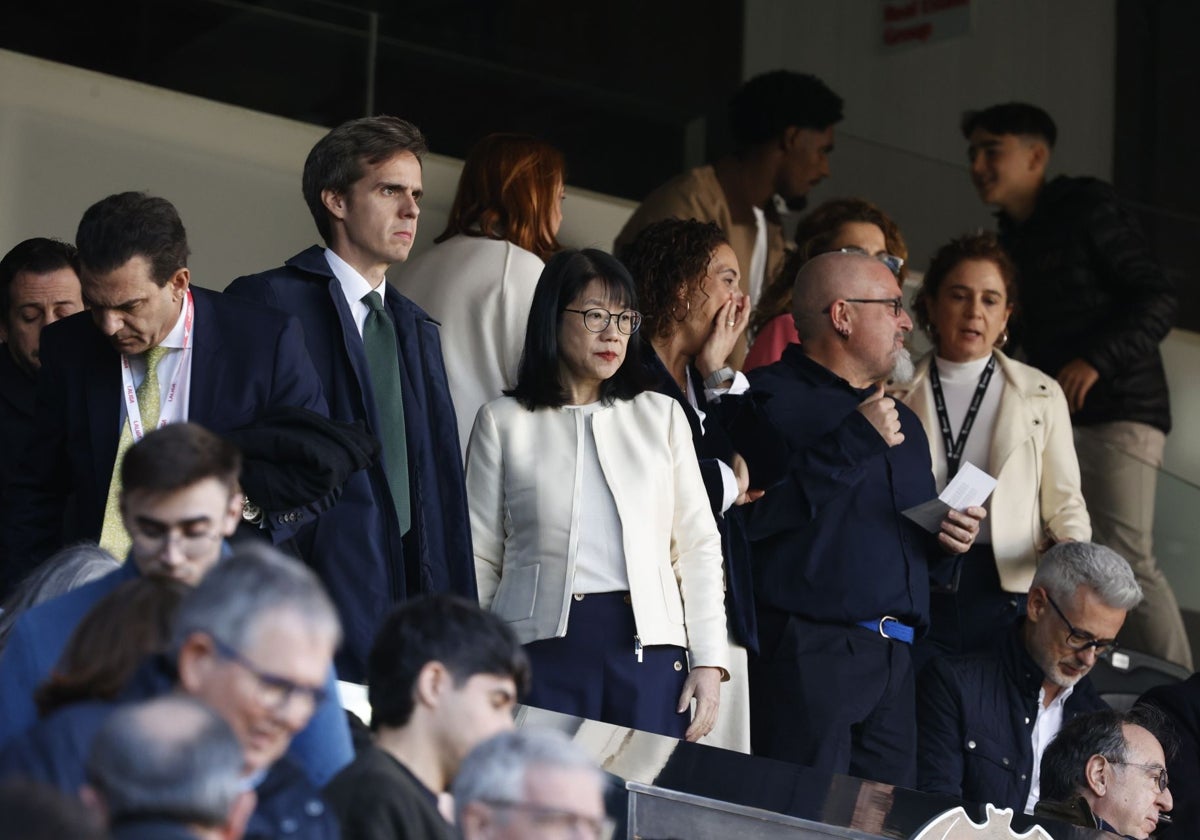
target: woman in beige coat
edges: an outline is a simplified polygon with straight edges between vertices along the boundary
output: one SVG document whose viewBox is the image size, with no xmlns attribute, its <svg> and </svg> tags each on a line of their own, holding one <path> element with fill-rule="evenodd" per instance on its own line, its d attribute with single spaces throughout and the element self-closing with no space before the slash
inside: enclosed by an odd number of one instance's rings
<svg viewBox="0 0 1200 840">
<path fill-rule="evenodd" d="M 929 334 L 936 349 L 919 361 L 914 379 L 896 393 L 920 417 L 927 432 L 938 490 L 942 489 L 966 461 L 997 478 L 998 484 L 987 504 L 989 514 L 972 550 L 961 559 L 954 585 L 931 596 L 932 627 L 925 654 L 968 651 L 986 646 L 1024 610 L 1025 597 L 1041 552 L 1056 542 L 1091 539 L 1091 528 L 1083 497 L 1068 408 L 1064 394 L 1055 379 L 1000 352 L 1015 305 L 1014 266 L 993 235 L 981 234 L 956 238 L 936 253 L 926 274 L 914 308 L 919 323 Z"/>
</svg>

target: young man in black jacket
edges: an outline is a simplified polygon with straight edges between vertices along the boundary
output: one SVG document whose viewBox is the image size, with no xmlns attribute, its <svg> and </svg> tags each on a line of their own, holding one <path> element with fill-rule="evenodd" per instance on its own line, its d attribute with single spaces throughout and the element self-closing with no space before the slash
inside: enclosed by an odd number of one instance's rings
<svg viewBox="0 0 1200 840">
<path fill-rule="evenodd" d="M 999 237 L 1019 268 L 1020 317 L 1014 325 L 1014 340 L 1030 363 L 1057 378 L 1066 395 L 1072 414 L 1084 493 L 1096 541 L 1112 548 L 1129 561 L 1145 593 L 1145 602 L 1129 617 L 1125 645 L 1192 668 L 1191 652 L 1175 596 L 1154 559 L 1152 538 L 1156 469 L 1161 466 L 1166 433 L 1171 429 L 1168 390 L 1159 346 L 1173 324 L 1178 300 L 1172 283 L 1150 253 L 1138 225 L 1110 185 L 1092 178 L 1060 176 L 1047 181 L 1046 170 L 1058 130 L 1049 114 L 1030 104 L 1008 103 L 965 114 L 961 128 L 969 144 L 972 180 L 983 202 L 998 208 Z"/>
</svg>

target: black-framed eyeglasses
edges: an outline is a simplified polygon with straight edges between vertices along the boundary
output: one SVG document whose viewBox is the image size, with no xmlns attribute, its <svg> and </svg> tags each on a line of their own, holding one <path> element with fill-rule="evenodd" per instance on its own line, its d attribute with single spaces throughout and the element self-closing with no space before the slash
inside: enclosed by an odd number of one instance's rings
<svg viewBox="0 0 1200 840">
<path fill-rule="evenodd" d="M 614 827 L 613 819 L 607 817 L 597 818 L 567 810 L 529 803 L 490 799 L 483 799 L 483 803 L 493 808 L 518 810 L 528 814 L 533 822 L 541 828 L 551 831 L 574 836 L 582 833 L 591 838 L 601 838 L 610 836 Z"/>
<path fill-rule="evenodd" d="M 1117 639 L 1097 639 L 1094 635 L 1073 626 L 1051 596 L 1046 592 L 1046 599 L 1060 618 L 1068 628 L 1069 632 L 1066 642 L 1067 646 L 1078 652 L 1082 652 L 1093 647 L 1098 655 L 1114 650 L 1118 647 Z"/>
<path fill-rule="evenodd" d="M 577 313 L 582 315 L 585 327 L 590 332 L 599 333 L 607 329 L 612 320 L 616 318 L 618 331 L 626 335 L 632 335 L 637 332 L 641 325 L 643 317 L 641 313 L 635 310 L 625 310 L 616 314 L 602 308 L 592 308 L 584 310 L 565 308 L 563 311 Z"/>
<path fill-rule="evenodd" d="M 210 636 L 217 651 L 221 657 L 239 665 L 254 677 L 258 686 L 258 698 L 262 705 L 275 711 L 279 711 L 287 707 L 292 698 L 298 696 L 308 701 L 314 710 L 321 706 L 329 696 L 326 688 L 301 685 L 289 679 L 263 670 L 247 659 L 233 647 L 214 636 Z"/>
<path fill-rule="evenodd" d="M 1169 783 L 1168 771 L 1165 767 L 1159 764 L 1146 764 L 1118 761 L 1111 760 L 1105 757 L 1110 764 L 1137 767 L 1151 772 L 1151 777 L 1155 782 L 1159 792 L 1161 793 L 1167 790 Z"/>
<path fill-rule="evenodd" d="M 872 254 L 860 247 L 856 246 L 849 246 L 837 249 L 836 253 L 855 254 L 873 257 L 881 262 L 897 277 L 899 277 L 901 269 L 905 263 L 904 258 L 894 255 L 886 253 L 880 254 Z"/>
<path fill-rule="evenodd" d="M 886 304 L 893 307 L 893 317 L 899 317 L 903 311 L 903 298 L 900 297 L 885 299 L 839 299 L 844 302 L 849 303 L 873 303 Z M 830 312 L 833 304 L 831 304 L 821 311 L 825 313 Z"/>
<path fill-rule="evenodd" d="M 193 534 L 177 530 L 175 526 L 169 526 L 157 523 L 150 527 L 135 520 L 130 530 L 131 541 L 137 548 L 139 554 L 146 555 L 160 552 L 177 543 L 180 551 L 184 556 L 191 558 L 203 555 L 209 551 L 213 542 L 222 538 L 222 534 L 216 529 L 203 533 Z"/>
</svg>

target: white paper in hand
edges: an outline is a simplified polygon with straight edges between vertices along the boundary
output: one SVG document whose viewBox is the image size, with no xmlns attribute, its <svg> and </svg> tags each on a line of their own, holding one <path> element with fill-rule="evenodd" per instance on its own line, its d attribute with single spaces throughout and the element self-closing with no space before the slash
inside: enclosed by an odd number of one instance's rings
<svg viewBox="0 0 1200 840">
<path fill-rule="evenodd" d="M 947 514 L 951 509 L 961 511 L 968 507 L 983 505 L 996 486 L 997 480 L 969 462 L 963 462 L 958 472 L 938 497 L 903 511 L 903 515 L 931 533 L 937 533 Z"/>
</svg>

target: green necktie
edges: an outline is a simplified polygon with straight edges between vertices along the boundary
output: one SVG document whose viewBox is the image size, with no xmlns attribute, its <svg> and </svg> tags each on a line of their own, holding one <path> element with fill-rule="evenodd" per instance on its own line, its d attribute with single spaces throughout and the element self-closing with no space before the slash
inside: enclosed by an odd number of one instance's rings
<svg viewBox="0 0 1200 840">
<path fill-rule="evenodd" d="M 100 545 L 120 562 L 124 562 L 133 543 L 125 528 L 120 511 L 120 495 L 122 487 L 120 473 L 124 455 L 133 443 L 132 427 L 127 417 L 121 431 L 107 498 L 100 541 Z M 146 374 L 135 392 L 141 417 L 144 434 L 157 428 L 161 413 L 161 392 L 157 367 L 170 348 L 156 346 L 145 351 Z"/>
<path fill-rule="evenodd" d="M 363 327 L 363 341 L 375 399 L 375 406 L 382 426 L 375 431 L 382 444 L 385 470 L 399 522 L 401 535 L 407 533 L 411 525 L 410 497 L 405 423 L 397 338 L 394 324 L 385 309 L 379 292 L 370 291 L 361 299 L 370 309 Z"/>
</svg>

